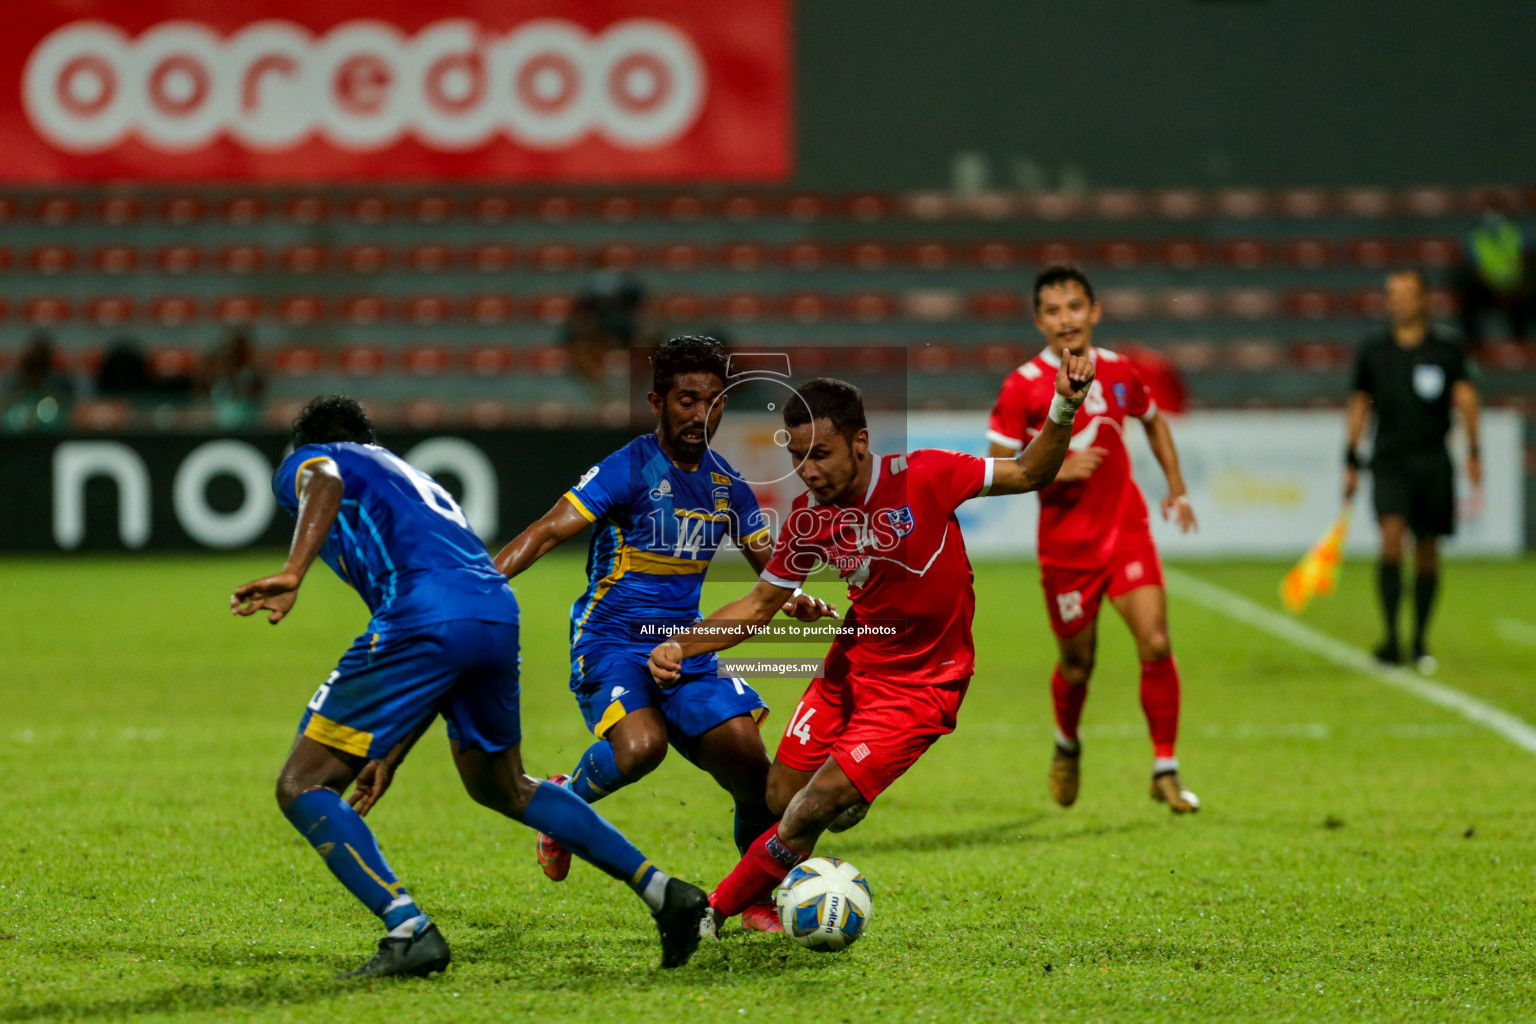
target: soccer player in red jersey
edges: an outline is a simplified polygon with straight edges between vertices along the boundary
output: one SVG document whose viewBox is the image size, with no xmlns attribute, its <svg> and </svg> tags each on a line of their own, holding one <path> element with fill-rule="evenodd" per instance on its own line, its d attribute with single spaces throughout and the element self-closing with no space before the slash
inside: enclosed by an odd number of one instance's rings
<svg viewBox="0 0 1536 1024">
<path fill-rule="evenodd" d="M 1180 705 L 1180 681 L 1170 646 L 1162 565 L 1151 534 L 1146 502 L 1133 477 L 1124 438 L 1127 419 L 1140 419 L 1169 486 L 1160 511 L 1184 532 L 1196 529 L 1171 432 L 1131 364 L 1110 351 L 1092 346 L 1092 331 L 1103 315 L 1086 275 L 1073 266 L 1052 266 L 1041 271 L 1034 281 L 1035 322 L 1049 347 L 1005 379 L 989 421 L 990 454 L 997 458 L 1017 451 L 1047 425 L 1055 378 L 1063 358 L 1089 359 L 1096 376 L 1074 421 L 1070 451 L 1053 485 L 1041 490 L 1038 553 L 1047 607 L 1061 656 L 1050 683 L 1058 732 L 1049 777 L 1050 793 L 1061 806 L 1071 806 L 1078 796 L 1081 752 L 1078 727 L 1094 664 L 1098 611 L 1106 595 L 1133 633 L 1141 665 L 1140 695 L 1153 743 L 1152 797 L 1179 814 L 1197 811 L 1200 800 L 1181 785 L 1175 751 Z"/>
<path fill-rule="evenodd" d="M 806 383 L 784 409 L 788 449 L 809 492 L 796 498 L 760 580 L 749 593 L 657 646 L 650 654 L 651 675 L 663 686 L 676 679 L 685 657 L 732 647 L 766 624 L 818 564 L 831 565 L 848 584 L 851 608 L 821 668 L 791 716 L 769 773 L 768 804 L 783 817 L 757 839 L 711 896 L 714 926 L 764 899 L 791 869 L 811 855 L 818 837 L 844 813 L 867 807 L 941 737 L 951 731 L 974 669 L 972 574 L 954 509 L 971 497 L 1036 490 L 1053 480 L 1066 453 L 1071 423 L 1093 377 L 1092 363 L 1070 356 L 1057 368 L 1049 421 L 1015 459 L 985 459 L 935 448 L 882 457 L 871 452 L 861 393 L 850 383 L 822 378 Z"/>
</svg>

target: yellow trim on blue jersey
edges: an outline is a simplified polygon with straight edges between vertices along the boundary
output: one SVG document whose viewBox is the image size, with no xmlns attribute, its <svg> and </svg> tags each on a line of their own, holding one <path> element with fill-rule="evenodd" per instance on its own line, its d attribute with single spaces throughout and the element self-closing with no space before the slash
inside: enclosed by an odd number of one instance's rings
<svg viewBox="0 0 1536 1024">
<path fill-rule="evenodd" d="M 766 720 L 769 714 L 769 709 L 765 707 L 754 709 L 750 713 L 759 731 L 761 731 Z"/>
<path fill-rule="evenodd" d="M 620 572 L 626 571 L 662 575 L 678 575 L 701 574 L 707 571 L 710 562 L 705 560 L 687 559 L 630 547 L 620 549 L 619 558 Z"/>
<path fill-rule="evenodd" d="M 653 866 L 652 861 L 646 860 L 639 867 L 632 877 L 631 882 L 632 885 L 638 885 L 644 877 L 647 870 Z"/>
<path fill-rule="evenodd" d="M 361 757 L 367 757 L 369 749 L 374 737 L 372 733 L 354 729 L 333 721 L 321 715 L 312 713 L 304 729 L 303 735 L 325 745 Z"/>
<path fill-rule="evenodd" d="M 623 534 L 616 524 L 610 524 L 616 537 L 614 558 L 610 573 L 599 582 L 593 591 L 592 597 L 573 631 L 572 644 L 579 640 L 585 624 L 593 609 L 600 600 L 624 574 L 625 568 L 621 553 L 624 549 Z"/>
<path fill-rule="evenodd" d="M 628 714 L 621 701 L 614 700 L 605 710 L 603 715 L 594 727 L 593 731 L 596 738 L 601 740 L 605 738 L 605 734 Z M 589 781 L 589 785 L 593 784 Z"/>
<path fill-rule="evenodd" d="M 318 456 L 306 460 L 298 466 L 295 472 L 295 496 L 296 500 L 302 497 L 302 481 L 305 469 L 313 464 L 328 461 L 334 461 L 328 456 Z"/>
<path fill-rule="evenodd" d="M 761 539 L 769 537 L 769 528 L 763 527 L 742 539 L 741 543 L 745 545 L 751 545 L 756 543 Z"/>
<path fill-rule="evenodd" d="M 567 491 L 563 496 L 588 522 L 595 523 L 598 517 L 589 510 L 573 491 Z"/>
</svg>

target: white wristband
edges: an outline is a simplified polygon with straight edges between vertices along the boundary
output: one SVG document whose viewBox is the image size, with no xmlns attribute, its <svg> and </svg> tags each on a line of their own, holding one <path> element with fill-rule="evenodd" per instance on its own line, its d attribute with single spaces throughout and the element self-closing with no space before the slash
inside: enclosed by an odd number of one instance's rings
<svg viewBox="0 0 1536 1024">
<path fill-rule="evenodd" d="M 1082 403 L 1081 399 L 1074 400 L 1068 399 L 1057 393 L 1053 398 L 1048 411 L 1048 418 L 1056 424 L 1070 427 L 1073 423 L 1075 415 Z"/>
</svg>

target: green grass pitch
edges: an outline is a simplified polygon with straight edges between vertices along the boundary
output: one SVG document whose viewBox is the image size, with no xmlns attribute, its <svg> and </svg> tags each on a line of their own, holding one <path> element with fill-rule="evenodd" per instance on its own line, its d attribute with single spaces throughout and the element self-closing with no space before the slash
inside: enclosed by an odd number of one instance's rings
<svg viewBox="0 0 1536 1024">
<path fill-rule="evenodd" d="M 361 603 L 322 570 L 313 574 L 291 620 L 278 627 L 227 616 L 231 587 L 278 565 L 281 556 L 0 561 L 0 1021 L 560 1021 L 809 1020 L 813 1021 L 1536 1020 L 1532 822 L 1536 820 L 1536 757 L 1480 726 L 1175 596 L 1171 628 L 1184 679 L 1183 775 L 1207 806 L 1197 817 L 1176 820 L 1146 795 L 1150 754 L 1136 698 L 1134 654 L 1124 628 L 1106 614 L 1098 675 L 1086 714 L 1084 794 L 1070 812 L 1052 805 L 1043 783 L 1052 732 L 1047 683 L 1053 654 L 1033 565 L 978 564 L 978 673 L 958 726 L 848 834 L 827 837 L 820 851 L 852 859 L 872 881 L 876 908 L 866 938 L 841 956 L 806 953 L 782 937 L 732 932 L 677 972 L 659 972 L 652 924 L 632 894 L 581 864 L 564 885 L 546 883 L 533 861 L 531 832 L 471 804 L 454 777 L 440 729 L 424 740 L 371 820 L 393 865 L 451 940 L 457 963 L 428 982 L 338 983 L 330 976 L 367 956 L 379 933 L 275 810 L 271 784 L 303 705 L 366 619 Z M 1536 723 L 1536 564 L 1449 564 L 1436 636 L 1442 681 Z M 582 572 L 575 551 L 538 565 L 518 585 L 524 609 L 524 756 L 533 772 L 566 770 L 587 741 L 565 683 L 565 615 Z M 667 871 L 710 885 L 734 863 L 728 798 L 674 754 L 655 775 L 599 806 Z M 1349 565 L 1339 593 L 1310 610 L 1305 622 L 1360 647 L 1377 637 L 1369 565 Z M 1275 608 L 1280 565 L 1186 565 L 1191 574 Z M 803 681 L 763 682 L 775 741 Z"/>
</svg>

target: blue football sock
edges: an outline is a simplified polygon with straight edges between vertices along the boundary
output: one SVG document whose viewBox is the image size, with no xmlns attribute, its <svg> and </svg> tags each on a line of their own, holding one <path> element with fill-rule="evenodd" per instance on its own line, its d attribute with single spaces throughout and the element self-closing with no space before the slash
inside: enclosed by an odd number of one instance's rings
<svg viewBox="0 0 1536 1024">
<path fill-rule="evenodd" d="M 285 816 L 324 859 L 327 866 L 344 886 L 391 930 L 422 914 L 382 856 L 374 836 L 361 817 L 333 789 L 315 788 L 301 794 L 284 809 Z"/>
<path fill-rule="evenodd" d="M 564 785 L 590 805 L 635 780 L 626 777 L 618 768 L 611 743 L 604 739 L 596 742 L 584 753 Z"/>
<path fill-rule="evenodd" d="M 632 887 L 655 910 L 660 910 L 660 897 L 666 878 L 652 863 L 615 828 L 575 794 L 556 784 L 543 782 L 530 801 L 523 818 L 526 824 L 551 837 L 572 853 Z"/>
<path fill-rule="evenodd" d="M 778 821 L 779 817 L 771 812 L 765 803 L 747 804 L 737 801 L 735 805 L 734 839 L 740 853 L 744 855 L 753 842 Z"/>
</svg>

